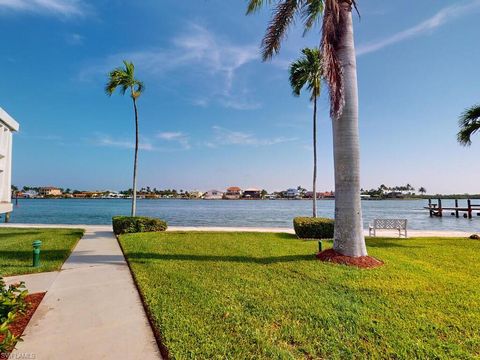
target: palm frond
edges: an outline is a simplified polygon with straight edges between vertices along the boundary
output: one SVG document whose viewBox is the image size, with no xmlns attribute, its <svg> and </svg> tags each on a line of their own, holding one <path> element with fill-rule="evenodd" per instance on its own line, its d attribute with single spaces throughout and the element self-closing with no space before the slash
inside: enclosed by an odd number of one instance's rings
<svg viewBox="0 0 480 360">
<path fill-rule="evenodd" d="M 311 29 L 319 20 L 323 12 L 324 8 L 324 0 L 309 0 L 304 3 L 300 11 L 302 18 L 304 22 L 304 30 L 303 35 L 305 36 Z"/>
<path fill-rule="evenodd" d="M 341 26 L 344 20 L 342 11 L 339 4 L 339 0 L 325 0 L 325 6 L 322 30 L 322 35 L 321 48 L 323 56 L 325 78 L 329 87 L 330 101 L 331 106 L 330 111 L 332 118 L 337 118 L 341 116 L 344 104 L 344 90 L 342 66 L 337 55 L 337 48 L 340 37 L 341 38 L 344 27 Z"/>
<path fill-rule="evenodd" d="M 460 144 L 464 146 L 470 146 L 472 142 L 470 137 L 480 130 L 480 105 L 477 105 L 465 110 L 460 117 L 458 121 L 460 129 L 457 135 L 457 139 Z"/>
<path fill-rule="evenodd" d="M 138 98 L 143 92 L 145 88 L 144 83 L 140 81 L 136 80 L 135 79 L 135 83 L 133 87 L 133 91 L 132 95 L 134 98 Z"/>
<path fill-rule="evenodd" d="M 302 88 L 306 87 L 310 92 L 312 101 L 320 96 L 322 76 L 323 78 L 322 58 L 318 48 L 306 48 L 302 50 L 302 57 L 291 64 L 290 69 L 290 82 L 293 94 L 296 96 L 300 95 Z"/>
<path fill-rule="evenodd" d="M 246 14 L 248 15 L 253 13 L 259 10 L 262 6 L 266 4 L 270 5 L 272 1 L 273 0 L 250 0 L 248 5 Z"/>
<path fill-rule="evenodd" d="M 281 43 L 285 37 L 289 26 L 293 23 L 295 15 L 300 6 L 306 0 L 284 0 L 277 4 L 273 12 L 273 16 L 267 28 L 266 33 L 262 41 L 261 47 L 262 49 L 262 57 L 264 61 L 270 59 L 273 55 L 278 53 L 280 49 Z"/>
<path fill-rule="evenodd" d="M 138 98 L 142 92 L 144 88 L 143 83 L 135 78 L 135 67 L 133 63 L 125 60 L 123 62 L 124 67 L 118 67 L 111 71 L 108 75 L 108 81 L 105 87 L 105 91 L 107 95 L 111 96 L 115 91 L 118 87 L 120 90 L 120 92 L 123 96 L 129 89 L 131 92 L 131 97 Z"/>
</svg>

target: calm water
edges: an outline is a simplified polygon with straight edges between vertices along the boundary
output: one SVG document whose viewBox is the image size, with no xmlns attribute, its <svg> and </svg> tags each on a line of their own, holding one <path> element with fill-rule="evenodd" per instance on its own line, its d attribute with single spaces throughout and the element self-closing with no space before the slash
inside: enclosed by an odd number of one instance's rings
<svg viewBox="0 0 480 360">
<path fill-rule="evenodd" d="M 239 226 L 262 227 L 290 227 L 295 216 L 310 216 L 311 208 L 311 201 L 266 200 L 262 201 L 234 201 L 222 200 L 216 201 L 194 200 L 138 200 L 138 215 L 158 217 L 167 220 L 170 225 L 185 226 Z M 118 199 L 113 200 L 53 199 L 19 199 L 18 206 L 14 207 L 12 222 L 19 223 L 72 224 L 110 224 L 112 215 L 129 215 L 131 201 Z M 422 209 L 426 204 L 426 200 L 385 200 L 381 201 L 362 201 L 365 226 L 374 218 L 405 218 L 409 220 L 409 228 L 421 230 L 451 230 L 480 232 L 480 216 L 475 215 L 473 221 L 462 218 L 458 219 L 449 215 L 442 218 L 429 218 L 427 210 Z M 318 216 L 333 217 L 334 209 L 334 200 L 323 200 L 318 202 Z M 454 202 L 444 201 L 444 206 L 451 206 Z"/>
</svg>

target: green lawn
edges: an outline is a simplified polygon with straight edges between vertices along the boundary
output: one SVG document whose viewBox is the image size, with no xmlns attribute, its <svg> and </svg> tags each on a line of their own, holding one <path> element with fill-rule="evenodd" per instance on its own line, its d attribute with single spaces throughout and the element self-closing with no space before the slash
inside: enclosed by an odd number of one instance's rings
<svg viewBox="0 0 480 360">
<path fill-rule="evenodd" d="M 170 232 L 122 235 L 120 239 L 137 281 L 171 358 L 288 359 L 292 358 L 305 359 L 319 358 L 334 359 L 394 358 L 399 359 L 461 359 L 480 358 L 480 241 L 461 239 L 368 239 L 369 254 L 385 261 L 383 268 L 364 270 L 316 261 L 313 255 L 317 249 L 317 243 L 299 240 L 290 235 L 282 234 Z"/>
<path fill-rule="evenodd" d="M 7 276 L 59 270 L 64 262 L 68 257 L 76 244 L 83 234 L 83 230 L 75 229 L 34 229 L 0 228 L 0 276 Z M 42 240 L 41 255 L 41 266 L 38 268 L 32 268 L 32 242 L 35 240 Z"/>
</svg>

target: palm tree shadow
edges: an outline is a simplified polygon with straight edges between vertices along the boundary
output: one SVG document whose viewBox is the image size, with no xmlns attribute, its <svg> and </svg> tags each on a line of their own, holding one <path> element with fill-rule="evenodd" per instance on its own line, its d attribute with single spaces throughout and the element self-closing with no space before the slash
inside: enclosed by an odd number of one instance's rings
<svg viewBox="0 0 480 360">
<path fill-rule="evenodd" d="M 226 262 L 245 263 L 262 264 L 266 265 L 271 264 L 315 260 L 315 254 L 299 255 L 293 255 L 279 256 L 259 258 L 247 256 L 229 256 L 207 255 L 176 254 L 166 254 L 150 253 L 136 252 L 127 254 L 128 258 L 131 260 L 149 260 L 174 261 L 187 261 L 210 262 Z"/>
<path fill-rule="evenodd" d="M 398 242 L 389 241 L 379 242 L 373 242 L 367 241 L 367 248 L 418 248 L 425 248 L 426 246 L 411 245 L 407 243 L 403 244 Z"/>
</svg>

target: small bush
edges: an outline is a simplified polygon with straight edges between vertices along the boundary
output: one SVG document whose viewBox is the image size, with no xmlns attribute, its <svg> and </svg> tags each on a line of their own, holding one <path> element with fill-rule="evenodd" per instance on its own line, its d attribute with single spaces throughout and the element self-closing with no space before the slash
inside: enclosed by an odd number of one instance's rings
<svg viewBox="0 0 480 360">
<path fill-rule="evenodd" d="M 11 285 L 7 287 L 3 279 L 0 276 L 0 358 L 12 350 L 16 342 L 22 339 L 13 335 L 10 330 L 9 327 L 14 321 L 18 314 L 23 314 L 27 308 L 27 304 L 25 299 L 28 293 L 23 282 L 17 284 Z"/>
<path fill-rule="evenodd" d="M 476 234 L 472 234 L 469 238 L 473 240 L 480 240 L 480 236 Z"/>
<path fill-rule="evenodd" d="M 116 216 L 112 218 L 113 230 L 116 235 L 119 235 L 127 233 L 155 232 L 165 231 L 167 228 L 167 223 L 160 219 L 153 218 L 147 217 L 142 217 Z"/>
<path fill-rule="evenodd" d="M 306 239 L 332 239 L 334 236 L 334 219 L 321 218 L 297 217 L 293 220 L 295 233 L 299 238 Z"/>
</svg>

